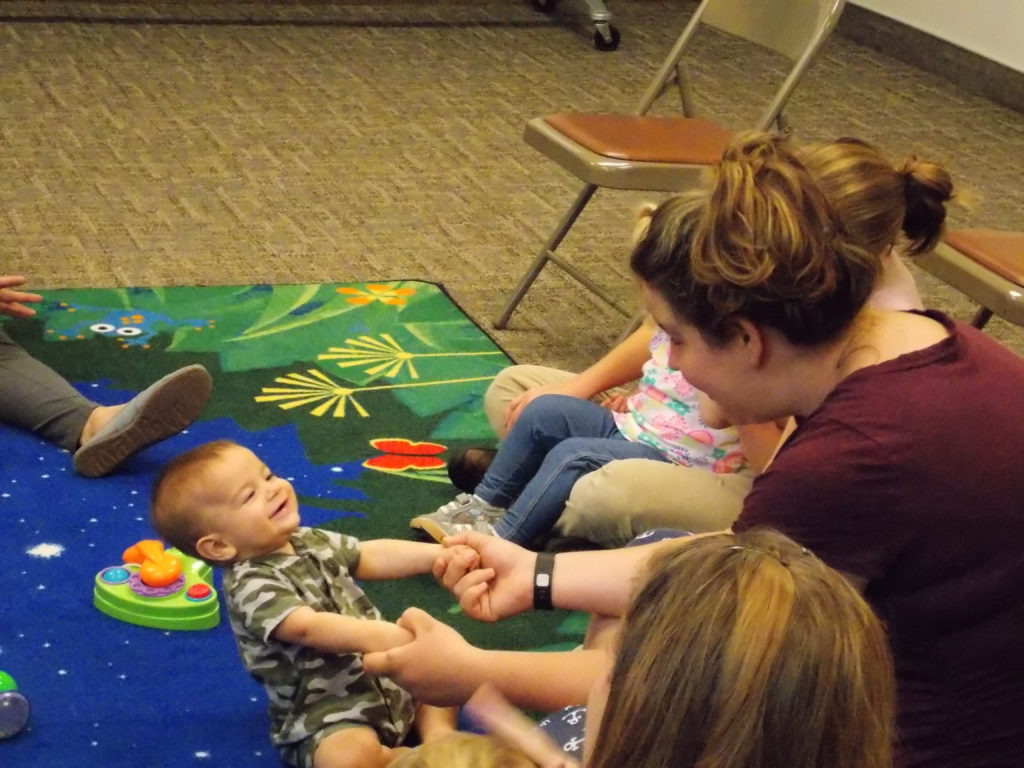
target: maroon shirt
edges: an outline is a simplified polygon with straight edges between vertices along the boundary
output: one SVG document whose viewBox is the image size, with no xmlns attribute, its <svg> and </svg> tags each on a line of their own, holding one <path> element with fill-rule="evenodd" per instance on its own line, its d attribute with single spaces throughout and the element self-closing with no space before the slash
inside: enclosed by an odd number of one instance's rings
<svg viewBox="0 0 1024 768">
<path fill-rule="evenodd" d="M 775 459 L 771 469 L 757 479 L 734 529 L 769 526 L 790 535 L 837 569 L 866 580 L 865 596 L 887 624 L 895 660 L 899 700 L 899 765 L 944 767 L 1024 767 L 1024 361 L 979 331 L 929 311 L 954 334 L 932 347 L 854 372 L 799 427 Z"/>
</svg>

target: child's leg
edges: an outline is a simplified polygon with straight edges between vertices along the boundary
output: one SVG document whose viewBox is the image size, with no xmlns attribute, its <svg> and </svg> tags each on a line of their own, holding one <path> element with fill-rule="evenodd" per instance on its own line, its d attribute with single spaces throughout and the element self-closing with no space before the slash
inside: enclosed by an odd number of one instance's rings
<svg viewBox="0 0 1024 768">
<path fill-rule="evenodd" d="M 629 441 L 616 431 L 616 436 L 608 438 L 570 438 L 562 441 L 548 452 L 543 463 L 505 515 L 494 524 L 495 534 L 525 546 L 552 529 L 562 513 L 573 486 L 580 477 L 618 459 L 643 458 L 666 462 L 665 457 L 656 449 L 643 443 Z"/>
<path fill-rule="evenodd" d="M 415 726 L 423 743 L 442 737 L 457 730 L 458 707 L 439 707 L 421 704 L 416 707 Z"/>
<path fill-rule="evenodd" d="M 504 439 L 508 431 L 505 425 L 505 420 L 510 403 L 525 392 L 538 387 L 565 384 L 576 376 L 575 373 L 534 365 L 515 365 L 504 369 L 497 374 L 484 395 L 484 410 L 495 434 L 499 439 Z"/>
<path fill-rule="evenodd" d="M 351 726 L 332 732 L 321 741 L 316 748 L 313 757 L 313 768 L 382 768 L 392 760 L 391 750 L 381 744 L 376 733 L 372 728 L 364 726 Z"/>
<path fill-rule="evenodd" d="M 507 507 L 512 504 L 540 469 L 550 451 L 568 438 L 580 437 L 595 438 L 621 437 L 611 413 L 595 403 L 561 395 L 544 395 L 531 402 L 525 409 L 507 436 L 475 493 L 489 504 L 500 507 Z"/>
</svg>

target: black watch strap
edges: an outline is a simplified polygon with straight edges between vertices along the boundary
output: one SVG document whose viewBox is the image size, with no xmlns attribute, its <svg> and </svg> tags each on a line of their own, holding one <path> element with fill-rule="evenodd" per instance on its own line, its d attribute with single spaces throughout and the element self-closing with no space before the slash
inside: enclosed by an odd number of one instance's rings
<svg viewBox="0 0 1024 768">
<path fill-rule="evenodd" d="M 554 610 L 552 599 L 552 578 L 555 561 L 555 553 L 549 552 L 538 552 L 536 561 L 533 584 L 533 607 L 537 610 Z"/>
</svg>

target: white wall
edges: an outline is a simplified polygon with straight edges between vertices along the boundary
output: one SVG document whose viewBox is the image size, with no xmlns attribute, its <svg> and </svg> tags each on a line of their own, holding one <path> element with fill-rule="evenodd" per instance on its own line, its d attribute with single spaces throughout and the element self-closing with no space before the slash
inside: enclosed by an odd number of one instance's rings
<svg viewBox="0 0 1024 768">
<path fill-rule="evenodd" d="M 850 0 L 854 4 L 901 22 L 1016 70 L 1024 73 L 1024 0 Z"/>
</svg>

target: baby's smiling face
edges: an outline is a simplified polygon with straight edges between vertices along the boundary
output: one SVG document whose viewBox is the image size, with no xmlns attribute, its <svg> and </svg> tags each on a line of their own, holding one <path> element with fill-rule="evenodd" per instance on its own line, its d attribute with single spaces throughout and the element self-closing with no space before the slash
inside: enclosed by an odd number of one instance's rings
<svg viewBox="0 0 1024 768">
<path fill-rule="evenodd" d="M 241 446 L 232 446 L 204 471 L 203 488 L 196 493 L 196 505 L 205 518 L 208 531 L 196 545 L 205 558 L 215 560 L 244 560 L 278 551 L 292 553 L 289 538 L 300 523 L 297 498 L 291 483 L 277 476 L 251 451 Z M 204 542 L 212 542 L 216 548 L 204 551 Z"/>
</svg>

